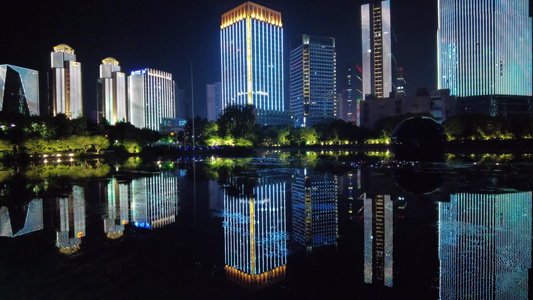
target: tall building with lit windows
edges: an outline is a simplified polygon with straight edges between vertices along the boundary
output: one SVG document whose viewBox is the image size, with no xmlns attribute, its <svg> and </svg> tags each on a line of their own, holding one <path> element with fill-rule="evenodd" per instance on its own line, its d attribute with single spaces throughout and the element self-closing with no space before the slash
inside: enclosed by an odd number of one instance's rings
<svg viewBox="0 0 533 300">
<path fill-rule="evenodd" d="M 126 95 L 126 75 L 122 72 L 118 61 L 111 57 L 103 59 L 100 68 L 100 76 L 97 82 L 98 89 L 97 94 L 98 116 L 98 123 L 104 119 L 106 120 L 112 125 L 118 122 L 128 122 Z"/>
<path fill-rule="evenodd" d="M 131 124 L 140 128 L 148 128 L 154 130 L 159 131 L 163 118 L 175 118 L 175 84 L 172 78 L 173 74 L 149 68 L 130 72 L 132 73 L 128 77 L 128 119 Z"/>
<path fill-rule="evenodd" d="M 11 114 L 34 115 L 39 115 L 39 76 L 38 71 L 11 65 L 5 64 L 0 66 L 0 111 Z"/>
<path fill-rule="evenodd" d="M 222 15 L 220 35 L 222 100 L 224 108 L 231 105 L 253 105 L 257 113 L 257 122 L 262 125 L 286 123 L 285 119 L 288 114 L 285 109 L 283 79 L 283 33 L 281 13 L 251 2 L 247 2 Z"/>
<path fill-rule="evenodd" d="M 221 86 L 221 82 L 214 82 L 216 83 L 206 85 L 206 114 L 208 121 L 215 121 L 221 115 L 223 108 L 222 109 Z"/>
<path fill-rule="evenodd" d="M 379 1 L 379 4 L 365 4 L 361 6 L 361 20 L 362 46 L 363 100 L 367 100 L 367 95 L 372 95 L 376 98 L 387 98 L 394 91 L 393 86 L 392 77 L 391 25 L 390 0 Z"/>
<path fill-rule="evenodd" d="M 75 53 L 73 48 L 65 44 L 61 44 L 54 47 L 54 50 L 51 54 L 51 68 L 48 73 L 49 95 L 49 108 L 53 116 L 60 114 L 65 114 L 68 118 L 73 119 L 82 116 L 83 112 L 82 90 L 81 71 L 81 63 L 77 62 Z"/>
<path fill-rule="evenodd" d="M 330 37 L 317 37 L 303 34 L 301 45 L 292 50 L 290 56 L 290 103 L 291 109 L 294 113 L 295 121 L 295 126 L 311 126 L 318 123 L 325 122 L 330 122 L 337 118 L 338 112 L 336 85 L 336 56 L 335 39 Z"/>
<path fill-rule="evenodd" d="M 528 299 L 532 261 L 532 192 L 522 192 L 495 194 L 467 193 L 451 194 L 449 202 L 439 202 L 438 208 L 439 212 L 438 232 L 440 269 L 439 287 L 439 299 Z"/>
<path fill-rule="evenodd" d="M 491 95 L 501 95 L 532 96 L 532 20 L 529 16 L 529 0 L 502 1 L 498 0 L 469 0 L 465 1 L 445 0 L 438 0 L 438 11 L 437 49 L 438 61 L 438 89 L 450 89 L 450 94 L 460 97 Z"/>
<path fill-rule="evenodd" d="M 286 178 L 282 176 L 267 176 L 258 177 L 256 186 L 246 186 L 248 183 L 240 184 L 231 183 L 238 189 L 245 189 L 237 195 L 224 193 L 224 223 L 225 268 L 227 278 L 250 289 L 258 289 L 272 284 L 285 278 L 287 259 L 287 239 Z"/>
</svg>

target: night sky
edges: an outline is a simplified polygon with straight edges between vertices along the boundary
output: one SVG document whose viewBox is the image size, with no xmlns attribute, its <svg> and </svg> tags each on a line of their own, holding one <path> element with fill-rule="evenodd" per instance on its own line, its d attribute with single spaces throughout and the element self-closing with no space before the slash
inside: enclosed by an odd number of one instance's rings
<svg viewBox="0 0 533 300">
<path fill-rule="evenodd" d="M 95 109 L 96 86 L 101 60 L 110 56 L 119 60 L 123 72 L 129 74 L 133 69 L 152 68 L 172 73 L 177 86 L 185 90 L 186 98 L 191 98 L 191 60 L 193 64 L 195 111 L 203 117 L 205 109 L 205 84 L 220 81 L 220 69 L 219 36 L 221 15 L 244 2 L 240 1 L 199 0 L 195 1 L 170 0 L 56 1 L 21 1 L 2 2 L 0 64 L 9 64 L 39 70 L 41 103 L 46 101 L 46 72 L 50 65 L 50 53 L 57 44 L 65 43 L 74 48 L 77 59 L 82 65 L 84 115 L 92 116 Z M 285 81 L 288 82 L 288 61 L 291 43 L 296 46 L 301 40 L 301 34 L 335 37 L 337 49 L 338 91 L 341 91 L 343 67 L 348 62 L 361 63 L 360 5 L 369 1 L 339 0 L 257 0 L 256 3 L 281 12 L 285 38 Z M 414 95 L 417 88 L 423 87 L 431 90 L 436 88 L 436 52 L 437 0 L 391 0 L 392 20 L 398 43 L 392 45 L 397 63 L 405 66 L 407 74 L 407 95 Z M 287 86 L 284 100 L 289 101 Z"/>
</svg>

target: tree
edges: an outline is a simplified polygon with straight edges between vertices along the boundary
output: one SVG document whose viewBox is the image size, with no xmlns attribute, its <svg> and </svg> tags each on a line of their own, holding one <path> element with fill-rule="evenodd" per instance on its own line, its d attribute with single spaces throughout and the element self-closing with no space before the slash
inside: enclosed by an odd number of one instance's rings
<svg viewBox="0 0 533 300">
<path fill-rule="evenodd" d="M 108 148 L 110 145 L 109 140 L 106 138 L 102 136 L 93 136 L 92 139 L 93 146 L 95 149 L 97 154 L 101 153 L 100 152 L 100 150 Z"/>
<path fill-rule="evenodd" d="M 253 140 L 256 121 L 254 112 L 255 108 L 251 105 L 243 106 L 236 105 L 232 106 L 229 106 L 225 108 L 224 112 L 217 121 L 219 136 L 229 136 L 235 139 L 244 138 L 249 140 Z"/>
</svg>

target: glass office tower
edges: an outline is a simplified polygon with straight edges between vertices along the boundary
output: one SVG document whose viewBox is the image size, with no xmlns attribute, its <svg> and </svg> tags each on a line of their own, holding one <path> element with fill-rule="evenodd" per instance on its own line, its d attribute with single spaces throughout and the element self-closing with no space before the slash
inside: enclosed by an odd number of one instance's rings
<svg viewBox="0 0 533 300">
<path fill-rule="evenodd" d="M 254 105 L 257 110 L 257 122 L 263 125 L 275 123 L 273 117 L 285 111 L 284 104 L 283 79 L 283 33 L 281 13 L 250 2 L 247 2 L 222 15 L 222 21 L 220 35 L 221 58 L 222 98 L 224 108 L 230 105 Z"/>
<path fill-rule="evenodd" d="M 63 114 L 72 119 L 82 116 L 83 111 L 82 92 L 81 69 L 81 63 L 77 62 L 75 53 L 73 48 L 65 44 L 61 44 L 54 47 L 54 50 L 51 54 L 51 68 L 49 71 L 48 84 L 49 82 L 49 103 L 52 115 Z"/>
<path fill-rule="evenodd" d="M 163 118 L 175 118 L 175 84 L 170 73 L 152 69 L 141 69 L 143 70 L 132 71 L 130 76 L 128 76 L 128 119 L 131 124 L 140 128 L 148 128 L 154 130 L 159 131 Z"/>
<path fill-rule="evenodd" d="M 529 16 L 529 5 L 528 0 L 505 1 L 487 0 L 469 0 L 465 1 L 445 0 L 438 0 L 438 11 L 437 49 L 438 61 L 438 89 L 450 89 L 451 95 L 462 97 L 486 95 L 507 95 L 532 96 L 532 20 Z"/>
<path fill-rule="evenodd" d="M 370 4 L 361 5 L 362 54 L 363 66 L 363 101 L 368 95 L 372 95 L 377 98 L 387 98 L 393 90 L 392 75 L 391 29 L 390 0 L 381 1 L 380 5 Z"/>
<path fill-rule="evenodd" d="M 97 101 L 98 107 L 98 123 L 105 118 L 111 125 L 113 125 L 118 122 L 127 122 L 128 120 L 127 114 L 126 91 L 126 77 L 124 73 L 120 71 L 121 69 L 117 60 L 111 57 L 102 60 L 100 67 L 100 76 L 98 80 L 98 97 Z"/>
<path fill-rule="evenodd" d="M 304 34 L 302 37 L 302 44 L 291 51 L 290 62 L 290 98 L 291 110 L 295 113 L 296 126 L 311 126 L 315 124 L 323 122 L 327 123 L 332 121 L 337 117 L 336 92 L 336 60 L 335 39 L 330 37 L 317 37 Z"/>
<path fill-rule="evenodd" d="M 39 115 L 39 78 L 38 71 L 7 64 L 5 65 L 0 65 L 0 111 L 10 113 L 16 113 L 26 115 Z"/>
</svg>

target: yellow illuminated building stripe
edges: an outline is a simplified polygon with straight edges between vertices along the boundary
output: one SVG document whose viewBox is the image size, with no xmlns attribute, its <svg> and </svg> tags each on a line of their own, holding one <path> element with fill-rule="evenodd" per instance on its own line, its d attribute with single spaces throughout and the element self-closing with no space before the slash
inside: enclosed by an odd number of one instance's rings
<svg viewBox="0 0 533 300">
<path fill-rule="evenodd" d="M 251 259 L 252 257 L 251 264 L 252 262 L 251 271 L 252 275 L 256 275 L 255 266 L 255 243 L 254 222 L 254 200 L 252 197 L 250 200 L 250 225 L 251 245 Z"/>
<path fill-rule="evenodd" d="M 248 96 L 248 104 L 251 105 L 253 104 L 252 93 L 252 60 L 251 39 L 251 22 L 250 17 L 247 17 L 246 21 L 246 25 L 247 37 L 246 36 L 247 42 L 247 74 Z"/>
</svg>

